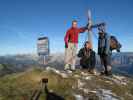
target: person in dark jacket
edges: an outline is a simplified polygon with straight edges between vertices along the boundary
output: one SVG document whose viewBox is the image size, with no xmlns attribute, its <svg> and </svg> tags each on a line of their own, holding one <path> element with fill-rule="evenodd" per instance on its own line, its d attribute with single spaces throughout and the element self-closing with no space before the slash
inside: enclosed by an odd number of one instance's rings
<svg viewBox="0 0 133 100">
<path fill-rule="evenodd" d="M 89 71 L 90 72 L 94 74 L 94 70 L 96 62 L 96 60 L 95 53 L 92 49 L 91 43 L 88 41 L 86 41 L 84 47 L 80 49 L 79 54 L 78 52 L 78 57 L 82 58 L 80 60 L 80 65 L 81 65 L 83 69 L 88 69 Z"/>
<path fill-rule="evenodd" d="M 100 73 L 103 75 L 103 74 L 108 76 L 109 75 L 113 74 L 111 72 L 112 67 L 111 69 L 111 55 L 112 53 L 110 49 L 110 37 L 105 31 L 104 27 L 100 27 L 102 28 L 99 28 L 99 32 L 98 47 L 98 54 L 100 57 L 101 63 L 104 67 L 104 71 Z"/>
</svg>

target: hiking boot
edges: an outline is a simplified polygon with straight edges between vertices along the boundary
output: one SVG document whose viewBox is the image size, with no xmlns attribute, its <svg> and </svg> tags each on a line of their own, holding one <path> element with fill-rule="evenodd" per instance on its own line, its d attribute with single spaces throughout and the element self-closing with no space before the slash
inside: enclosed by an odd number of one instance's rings
<svg viewBox="0 0 133 100">
<path fill-rule="evenodd" d="M 70 64 L 66 64 L 64 68 L 64 70 L 70 70 Z"/>
<path fill-rule="evenodd" d="M 90 72 L 88 73 L 96 75 L 96 71 L 93 69 L 92 69 L 88 71 Z"/>
<path fill-rule="evenodd" d="M 100 72 L 101 77 L 103 75 L 105 75 L 105 71 L 104 71 Z"/>
<path fill-rule="evenodd" d="M 69 70 L 73 72 L 75 72 L 77 70 L 70 68 Z"/>
<path fill-rule="evenodd" d="M 75 71 L 75 65 L 71 65 L 71 68 L 69 68 L 73 71 Z"/>
<path fill-rule="evenodd" d="M 112 72 L 111 71 L 107 71 L 109 72 L 105 75 L 108 76 L 112 76 Z"/>
</svg>

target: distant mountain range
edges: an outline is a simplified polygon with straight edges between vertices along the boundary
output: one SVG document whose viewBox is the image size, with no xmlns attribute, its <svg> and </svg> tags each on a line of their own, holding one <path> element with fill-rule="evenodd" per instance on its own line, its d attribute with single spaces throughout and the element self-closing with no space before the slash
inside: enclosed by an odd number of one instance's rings
<svg viewBox="0 0 133 100">
<path fill-rule="evenodd" d="M 41 66 L 38 62 L 38 56 L 35 54 L 29 54 L 25 55 L 14 55 L 0 56 L 0 62 L 1 66 L 6 66 L 6 70 L 10 70 L 7 72 L 12 72 L 23 71 L 29 68 Z M 133 75 L 133 52 L 125 52 L 121 53 L 113 53 L 112 58 L 112 60 L 113 70 L 118 73 L 119 71 L 119 73 L 123 73 L 131 75 Z M 63 69 L 64 63 L 64 54 L 62 53 L 58 53 L 54 54 L 51 54 L 49 58 L 49 63 L 46 65 L 49 66 L 54 67 L 59 69 Z M 98 56 L 97 57 L 97 64 L 99 67 L 100 63 L 100 60 Z M 77 59 L 77 65 L 79 65 L 79 59 Z M 1 67 L 0 70 L 2 70 Z M 2 72 L 3 74 L 3 71 Z"/>
<path fill-rule="evenodd" d="M 38 66 L 37 56 L 35 55 L 14 55 L 10 56 L 12 55 L 8 55 L 6 56 L 0 56 L 0 76 L 3 75 L 7 74 L 14 73 L 22 71 L 24 71 L 29 68 Z"/>
<path fill-rule="evenodd" d="M 112 63 L 114 71 L 124 74 L 131 75 L 133 75 L 133 52 L 124 52 L 122 53 L 114 53 L 112 57 Z"/>
</svg>

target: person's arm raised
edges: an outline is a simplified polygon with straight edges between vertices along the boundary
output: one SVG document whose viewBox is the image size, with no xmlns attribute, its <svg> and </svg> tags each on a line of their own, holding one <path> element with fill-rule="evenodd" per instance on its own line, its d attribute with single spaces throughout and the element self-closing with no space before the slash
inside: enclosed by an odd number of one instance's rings
<svg viewBox="0 0 133 100">
<path fill-rule="evenodd" d="M 82 33 L 86 31 L 87 29 L 88 31 L 88 23 L 86 26 L 79 28 L 78 32 L 79 30 L 79 33 Z"/>
</svg>

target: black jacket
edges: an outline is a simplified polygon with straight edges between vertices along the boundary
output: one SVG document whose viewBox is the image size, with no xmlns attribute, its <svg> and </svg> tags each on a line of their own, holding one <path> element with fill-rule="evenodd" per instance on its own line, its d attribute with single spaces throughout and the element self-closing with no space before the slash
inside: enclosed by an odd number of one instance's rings
<svg viewBox="0 0 133 100">
<path fill-rule="evenodd" d="M 80 63 L 81 66 L 87 68 L 94 68 L 96 63 L 96 61 L 95 52 L 92 50 L 91 49 L 87 50 L 86 48 L 82 48 L 82 50 L 81 48 L 78 54 L 78 58 L 79 56 L 81 58 Z"/>
</svg>

